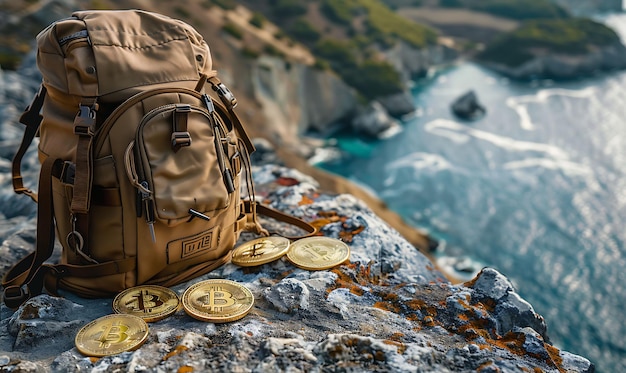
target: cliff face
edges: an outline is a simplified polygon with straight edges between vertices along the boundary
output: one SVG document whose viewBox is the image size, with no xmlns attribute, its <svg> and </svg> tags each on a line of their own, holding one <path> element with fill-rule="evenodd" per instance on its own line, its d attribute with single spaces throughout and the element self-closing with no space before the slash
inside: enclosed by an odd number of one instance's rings
<svg viewBox="0 0 626 373">
<path fill-rule="evenodd" d="M 623 11 L 623 5 L 622 0 L 554 0 L 554 2 L 566 9 L 568 9 L 573 15 L 583 16 L 601 12 L 618 12 Z"/>
<path fill-rule="evenodd" d="M 448 63 L 456 57 L 457 53 L 453 50 L 443 45 L 437 45 L 431 46 L 421 49 L 417 49 L 403 42 L 400 42 L 390 48 L 382 51 L 381 52 L 389 62 L 401 75 L 404 81 L 408 81 L 417 78 L 422 77 L 427 73 L 428 69 L 434 66 L 439 66 L 443 64 Z"/>
<path fill-rule="evenodd" d="M 339 122 L 358 128 L 363 132 L 370 135 L 388 128 L 367 111 L 357 110 L 360 106 L 358 98 L 353 89 L 347 85 L 332 72 L 299 63 L 287 62 L 280 58 L 261 55 L 252 65 L 251 71 L 252 87 L 251 95 L 261 104 L 269 139 L 283 143 L 291 144 L 308 131 L 326 133 L 335 128 Z M 455 57 L 455 53 L 450 49 L 440 45 L 424 49 L 415 49 L 404 43 L 398 43 L 395 47 L 380 52 L 396 69 L 406 82 L 426 74 L 429 68 L 449 62 Z M 411 95 L 406 91 L 399 94 L 383 97 L 377 99 L 390 115 L 397 117 L 410 113 L 415 110 Z M 364 128 L 359 124 L 365 121 L 374 123 Z M 360 118 L 355 115 L 366 112 L 367 118 Z"/>
<path fill-rule="evenodd" d="M 357 100 L 355 92 L 334 74 L 305 65 L 297 63 L 289 63 L 280 58 L 266 56 L 262 56 L 253 63 L 251 68 L 252 96 L 260 103 L 265 120 L 268 138 L 278 143 L 295 144 L 299 136 L 308 131 L 327 132 L 330 127 L 354 112 L 357 106 Z"/>
</svg>

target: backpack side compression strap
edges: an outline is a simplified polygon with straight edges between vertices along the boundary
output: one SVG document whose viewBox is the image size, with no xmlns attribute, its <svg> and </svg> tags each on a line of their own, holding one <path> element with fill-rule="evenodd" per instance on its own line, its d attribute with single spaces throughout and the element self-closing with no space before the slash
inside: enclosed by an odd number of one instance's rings
<svg viewBox="0 0 626 373">
<path fill-rule="evenodd" d="M 37 133 L 43 118 L 40 113 L 47 91 L 42 83 L 39 90 L 28 107 L 24 111 L 20 118 L 20 123 L 27 125 L 20 146 L 16 152 L 12 161 L 12 182 L 15 193 L 20 194 L 24 194 L 28 196 L 37 203 L 37 194 L 24 186 L 21 174 L 21 162 L 25 154 Z"/>
</svg>

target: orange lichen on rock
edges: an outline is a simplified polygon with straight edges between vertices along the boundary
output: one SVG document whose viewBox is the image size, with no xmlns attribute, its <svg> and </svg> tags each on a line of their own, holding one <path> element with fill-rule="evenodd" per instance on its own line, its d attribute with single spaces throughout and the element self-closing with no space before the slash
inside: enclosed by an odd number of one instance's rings
<svg viewBox="0 0 626 373">
<path fill-rule="evenodd" d="M 386 339 L 388 340 L 383 340 L 383 343 L 389 345 L 395 346 L 397 348 L 397 352 L 398 354 L 402 354 L 406 351 L 406 347 L 407 348 L 405 344 L 399 341 L 394 340 L 390 339 Z"/>
<path fill-rule="evenodd" d="M 493 361 L 487 361 L 479 366 L 476 370 L 478 372 L 480 372 L 484 370 L 485 369 L 489 368 L 489 371 L 493 371 Z"/>
<path fill-rule="evenodd" d="M 178 345 L 175 349 L 169 352 L 168 354 L 164 356 L 162 360 L 165 361 L 174 356 L 180 354 L 180 353 L 188 350 L 188 348 L 186 346 L 182 345 Z"/>
<path fill-rule="evenodd" d="M 311 198 L 305 195 L 303 195 L 301 201 L 297 204 L 301 206 L 305 205 L 309 205 L 315 202 L 314 201 L 312 198 Z"/>
<path fill-rule="evenodd" d="M 374 303 L 373 307 L 384 310 L 396 313 L 400 313 L 400 307 L 392 303 L 388 302 L 379 301 Z"/>
<path fill-rule="evenodd" d="M 560 350 L 555 347 L 546 343 L 544 343 L 544 345 L 547 351 L 553 365 L 557 367 L 560 371 L 564 370 L 561 368 L 563 364 L 563 360 L 560 354 Z"/>
<path fill-rule="evenodd" d="M 193 367 L 187 365 L 180 367 L 177 371 L 177 373 L 189 373 L 194 371 Z"/>
</svg>

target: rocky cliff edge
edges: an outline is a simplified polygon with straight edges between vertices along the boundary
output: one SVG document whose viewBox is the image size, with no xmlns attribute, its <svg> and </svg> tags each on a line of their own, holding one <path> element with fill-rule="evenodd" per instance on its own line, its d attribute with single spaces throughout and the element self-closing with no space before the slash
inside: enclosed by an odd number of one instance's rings
<svg viewBox="0 0 626 373">
<path fill-rule="evenodd" d="M 508 372 L 531 371 L 558 372 L 593 372 L 593 366 L 587 359 L 561 350 L 550 344 L 544 319 L 533 310 L 532 306 L 518 295 L 508 279 L 494 269 L 484 268 L 476 278 L 465 284 L 453 285 L 434 269 L 432 263 L 377 216 L 362 202 L 350 195 L 331 195 L 320 192 L 315 180 L 293 169 L 269 164 L 253 168 L 257 191 L 264 203 L 319 225 L 322 235 L 343 239 L 351 248 L 350 260 L 330 270 L 310 271 L 299 269 L 283 259 L 257 267 L 241 268 L 229 263 L 206 275 L 172 288 L 180 295 L 191 284 L 207 278 L 226 278 L 247 286 L 255 296 L 252 312 L 239 321 L 223 324 L 206 323 L 190 318 L 182 309 L 170 317 L 151 324 L 147 342 L 137 350 L 101 358 L 91 358 L 81 355 L 74 346 L 75 333 L 87 322 L 111 313 L 112 299 L 83 299 L 66 292 L 59 298 L 43 295 L 33 298 L 14 312 L 2 306 L 0 326 L 0 370 L 10 372 L 144 371 L 148 372 L 237 371 L 243 372 L 288 371 L 367 371 Z M 0 250 L 3 259 L 15 259 L 29 249 L 34 239 L 34 218 L 5 239 Z M 275 222 L 262 220 L 268 229 L 286 229 Z"/>
</svg>

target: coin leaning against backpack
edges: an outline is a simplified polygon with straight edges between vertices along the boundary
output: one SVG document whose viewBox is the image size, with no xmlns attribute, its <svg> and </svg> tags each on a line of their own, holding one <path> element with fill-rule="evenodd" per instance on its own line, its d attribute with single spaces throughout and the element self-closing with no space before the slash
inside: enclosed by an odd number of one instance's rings
<svg viewBox="0 0 626 373">
<path fill-rule="evenodd" d="M 290 240 L 286 238 L 277 236 L 270 236 L 256 239 L 242 244 L 233 250 L 232 259 L 231 258 L 232 263 L 244 267 L 261 265 L 271 262 L 280 258 L 285 254 L 286 254 L 290 246 Z"/>
<path fill-rule="evenodd" d="M 138 348 L 147 340 L 149 329 L 148 324 L 141 318 L 137 316 L 126 314 L 111 314 L 99 318 L 88 323 L 80 329 L 75 338 L 75 344 L 79 352 L 86 356 L 101 357 L 116 354 L 127 351 L 132 351 Z"/>
<path fill-rule="evenodd" d="M 175 313 L 180 308 L 180 300 L 177 294 L 172 290 L 165 287 L 154 285 L 142 285 L 126 289 L 121 292 L 114 298 L 112 306 L 114 311 L 119 314 L 130 314 L 140 317 L 147 322 L 153 322 L 161 320 Z"/>
<path fill-rule="evenodd" d="M 336 266 L 349 259 L 350 253 L 350 249 L 348 245 L 342 241 L 334 238 L 319 236 L 314 237 L 309 237 L 301 239 L 292 243 L 287 255 L 288 260 L 298 267 L 307 270 L 325 270 Z"/>
<path fill-rule="evenodd" d="M 198 320 L 216 323 L 224 323 L 239 320 L 249 313 L 254 303 L 254 297 L 250 290 L 244 286 L 234 281 L 222 279 L 209 279 L 197 283 L 187 288 L 182 297 L 183 308 L 188 315 Z"/>
</svg>

